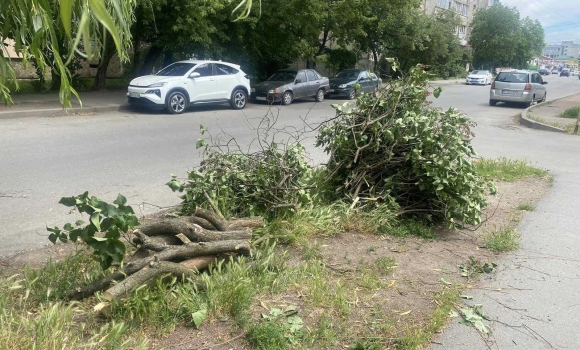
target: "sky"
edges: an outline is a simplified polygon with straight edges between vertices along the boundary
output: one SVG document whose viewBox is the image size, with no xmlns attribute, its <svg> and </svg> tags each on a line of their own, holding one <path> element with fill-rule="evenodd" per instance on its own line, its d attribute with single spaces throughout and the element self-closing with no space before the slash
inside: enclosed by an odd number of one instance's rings
<svg viewBox="0 0 580 350">
<path fill-rule="evenodd" d="M 500 2 L 509 6 L 515 6 L 518 10 L 522 18 L 528 17 L 539 20 L 542 24 L 545 30 L 546 42 L 550 44 L 560 43 L 564 40 L 572 40 L 576 43 L 580 44 L 580 0 L 501 0 Z"/>
</svg>

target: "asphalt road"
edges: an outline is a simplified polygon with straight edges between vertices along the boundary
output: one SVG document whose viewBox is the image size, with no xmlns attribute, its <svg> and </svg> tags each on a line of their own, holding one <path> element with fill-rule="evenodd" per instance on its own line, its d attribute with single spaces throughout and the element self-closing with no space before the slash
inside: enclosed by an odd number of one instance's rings
<svg viewBox="0 0 580 350">
<path fill-rule="evenodd" d="M 249 105 L 242 111 L 231 110 L 228 105 L 194 107 L 187 114 L 175 115 L 152 112 L 105 113 L 92 116 L 80 116 L 40 118 L 0 119 L 0 235 L 2 239 L 0 246 L 0 256 L 47 244 L 45 225 L 59 225 L 79 219 L 69 215 L 66 207 L 57 204 L 60 197 L 80 194 L 86 191 L 108 201 L 114 200 L 119 192 L 124 194 L 131 205 L 145 213 L 157 210 L 153 205 L 138 206 L 144 202 L 160 206 L 176 205 L 181 201 L 165 184 L 173 173 L 185 178 L 187 170 L 199 165 L 201 157 L 195 145 L 200 136 L 199 128 L 202 124 L 214 135 L 224 132 L 234 137 L 241 146 L 248 146 L 257 136 L 256 128 L 266 114 L 276 118 L 275 128 L 302 129 L 306 127 L 304 120 L 315 125 L 335 114 L 330 104 L 344 101 L 334 100 L 317 103 L 310 99 L 295 102 L 290 106 Z M 312 151 L 312 163 L 320 163 L 324 158 L 323 152 L 314 150 L 312 137 L 304 141 Z M 288 136 L 281 134 L 279 138 Z"/>
<path fill-rule="evenodd" d="M 215 134 L 222 130 L 234 136 L 241 145 L 249 145 L 256 137 L 255 127 L 265 114 L 275 113 L 278 127 L 304 128 L 303 117 L 313 125 L 335 114 L 329 102 L 296 101 L 292 106 L 269 109 L 266 105 L 251 105 L 243 111 L 232 111 L 226 106 L 197 108 L 183 115 L 175 116 L 156 113 L 112 113 L 84 116 L 0 120 L 0 234 L 2 238 L 0 256 L 46 244 L 45 225 L 57 225 L 78 219 L 68 215 L 66 208 L 57 204 L 60 197 L 78 194 L 87 190 L 103 199 L 112 201 L 119 192 L 128 197 L 130 204 L 147 212 L 155 211 L 156 207 L 140 204 L 144 202 L 165 206 L 179 204 L 179 198 L 164 185 L 172 173 L 185 177 L 186 171 L 199 164 L 201 154 L 195 149 L 200 123 Z M 553 187 L 534 213 L 526 216 L 519 227 L 523 233 L 522 250 L 500 262 L 507 268 L 496 275 L 489 285 L 520 287 L 500 293 L 482 291 L 476 294 L 476 300 L 484 304 L 489 315 L 515 327 L 495 324 L 494 337 L 500 349 L 541 349 L 550 347 L 574 349 L 580 344 L 580 316 L 576 295 L 580 289 L 579 260 L 575 260 L 580 250 L 578 203 L 580 196 L 580 137 L 532 130 L 514 124 L 514 117 L 524 108 L 520 106 L 488 106 L 489 86 L 445 85 L 442 96 L 434 102 L 434 106 L 445 108 L 454 107 L 461 109 L 477 122 L 475 144 L 476 150 L 485 157 L 522 158 L 552 171 L 556 179 Z M 432 349 L 487 349 L 478 334 L 462 325 L 452 324 L 434 345 Z M 548 100 L 580 92 L 580 79 L 548 76 Z M 324 153 L 314 148 L 312 138 L 305 140 L 314 164 L 325 160 Z M 540 333 L 542 337 L 530 335 L 522 323 Z M 507 309 L 492 299 L 519 310 Z"/>
</svg>

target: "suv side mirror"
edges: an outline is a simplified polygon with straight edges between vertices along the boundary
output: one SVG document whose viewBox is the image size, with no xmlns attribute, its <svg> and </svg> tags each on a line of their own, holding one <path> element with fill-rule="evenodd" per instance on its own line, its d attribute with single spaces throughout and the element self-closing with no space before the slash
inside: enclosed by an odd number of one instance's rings
<svg viewBox="0 0 580 350">
<path fill-rule="evenodd" d="M 544 81 L 543 80 L 542 85 L 545 85 L 549 83 L 545 81 Z"/>
<path fill-rule="evenodd" d="M 199 72 L 192 72 L 189 76 L 189 78 L 193 79 L 201 76 Z"/>
<path fill-rule="evenodd" d="M 295 82 L 296 84 L 304 82 L 300 79 L 296 79 Z"/>
</svg>

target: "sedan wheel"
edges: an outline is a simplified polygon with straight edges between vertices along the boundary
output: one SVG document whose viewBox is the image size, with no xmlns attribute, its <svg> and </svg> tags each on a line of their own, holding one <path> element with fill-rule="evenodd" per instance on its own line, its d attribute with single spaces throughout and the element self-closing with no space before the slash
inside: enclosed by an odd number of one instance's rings
<svg viewBox="0 0 580 350">
<path fill-rule="evenodd" d="M 324 91 L 323 89 L 319 89 L 317 92 L 316 96 L 315 97 L 316 102 L 322 102 L 324 99 Z"/>
<path fill-rule="evenodd" d="M 354 99 L 356 98 L 356 91 L 354 88 L 350 90 L 349 95 L 349 99 L 353 100 Z"/>
<path fill-rule="evenodd" d="M 167 110 L 172 114 L 180 114 L 184 112 L 187 104 L 185 95 L 181 92 L 174 92 L 169 95 L 169 96 L 167 100 Z"/>
<path fill-rule="evenodd" d="M 233 109 L 239 110 L 244 109 L 247 103 L 247 94 L 242 90 L 235 90 L 233 91 L 231 99 L 230 104 Z"/>
<path fill-rule="evenodd" d="M 286 91 L 283 96 L 282 104 L 283 103 L 285 105 L 290 105 L 292 103 L 293 97 L 292 93 L 290 91 Z"/>
</svg>

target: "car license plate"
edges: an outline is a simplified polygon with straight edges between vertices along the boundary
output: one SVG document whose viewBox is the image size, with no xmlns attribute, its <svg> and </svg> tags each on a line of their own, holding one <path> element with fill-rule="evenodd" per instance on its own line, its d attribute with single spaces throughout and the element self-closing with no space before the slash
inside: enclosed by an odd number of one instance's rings
<svg viewBox="0 0 580 350">
<path fill-rule="evenodd" d="M 136 92 L 130 92 L 129 95 L 130 97 L 135 98 L 140 98 L 140 93 Z"/>
<path fill-rule="evenodd" d="M 329 89 L 328 92 L 331 93 L 335 92 L 335 90 L 333 89 Z"/>
<path fill-rule="evenodd" d="M 514 95 L 516 94 L 512 91 L 508 90 L 502 90 L 502 94 L 505 95 Z"/>
<path fill-rule="evenodd" d="M 266 97 L 258 96 L 257 95 L 256 100 L 260 100 L 265 101 L 266 99 Z"/>
</svg>

